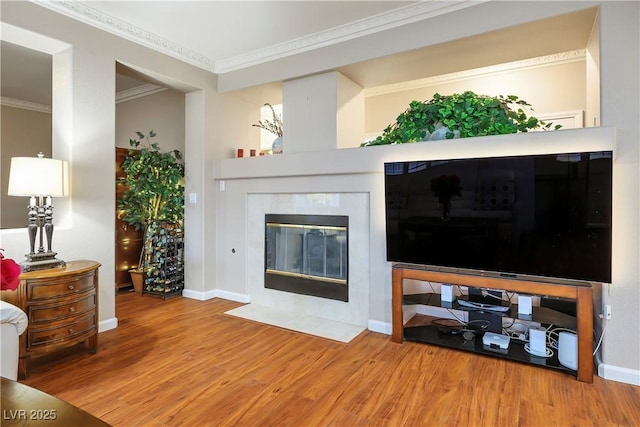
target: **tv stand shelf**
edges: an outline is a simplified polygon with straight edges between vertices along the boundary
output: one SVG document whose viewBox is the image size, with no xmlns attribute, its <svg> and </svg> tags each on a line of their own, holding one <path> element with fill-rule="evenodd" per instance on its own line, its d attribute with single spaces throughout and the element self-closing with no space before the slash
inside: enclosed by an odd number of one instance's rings
<svg viewBox="0 0 640 427">
<path fill-rule="evenodd" d="M 578 281 L 552 281 L 541 278 L 504 277 L 497 275 L 483 275 L 443 268 L 442 269 L 410 264 L 394 264 L 392 271 L 392 341 L 398 343 L 408 340 L 430 343 L 473 352 L 575 372 L 577 378 L 581 382 L 593 383 L 593 287 L 591 283 Z M 438 329 L 434 326 L 410 326 L 405 328 L 403 321 L 403 304 L 415 304 L 438 305 L 440 298 L 437 294 L 404 295 L 403 286 L 404 279 L 409 279 L 449 284 L 477 288 L 500 289 L 516 293 L 541 295 L 572 300 L 576 301 L 576 317 L 568 316 L 550 309 L 539 308 L 533 315 L 535 321 L 538 314 L 542 317 L 542 322 L 554 323 L 560 326 L 576 329 L 578 340 L 578 366 L 576 372 L 560 366 L 556 355 L 547 359 L 530 357 L 524 350 L 521 343 L 513 341 L 507 354 L 503 354 L 483 349 L 481 339 L 465 342 L 458 336 L 442 338 L 438 336 Z M 517 309 L 512 308 L 511 312 L 499 313 L 500 315 L 517 318 Z M 461 310 L 456 303 L 449 303 L 452 309 Z"/>
<path fill-rule="evenodd" d="M 528 316 L 524 315 L 518 313 L 518 304 L 511 304 L 509 311 L 503 312 L 494 311 L 493 314 L 514 319 L 531 321 L 535 321 L 541 323 L 553 324 L 557 326 L 575 330 L 577 326 L 576 317 L 547 307 L 532 307 L 533 314 Z M 436 293 L 421 293 L 419 294 L 407 294 L 403 295 L 403 305 L 421 305 L 432 306 L 464 311 L 478 311 L 478 309 L 465 307 L 456 302 L 451 302 L 441 301 L 441 295 Z M 467 297 L 461 296 L 456 299 L 467 299 Z M 502 305 L 507 305 L 505 301 Z"/>
</svg>

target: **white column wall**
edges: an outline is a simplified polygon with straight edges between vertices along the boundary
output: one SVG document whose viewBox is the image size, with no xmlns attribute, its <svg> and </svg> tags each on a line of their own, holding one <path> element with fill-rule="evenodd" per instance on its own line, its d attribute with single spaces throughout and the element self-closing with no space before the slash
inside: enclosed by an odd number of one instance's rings
<svg viewBox="0 0 640 427">
<path fill-rule="evenodd" d="M 283 145 L 285 154 L 319 151 L 357 146 L 364 138 L 364 93 L 361 87 L 338 72 L 331 72 L 288 81 L 283 83 L 283 117 L 287 117 L 284 122 Z"/>
<path fill-rule="evenodd" d="M 617 134 L 614 176 L 613 245 L 613 275 L 610 292 L 605 292 L 604 302 L 612 305 L 612 317 L 606 330 L 603 345 L 601 374 L 607 378 L 626 380 L 632 378 L 635 385 L 640 385 L 640 335 L 637 330 L 640 323 L 640 226 L 640 192 L 638 188 L 640 181 L 640 65 L 638 59 L 640 48 L 640 2 L 603 2 L 599 15 L 600 33 L 600 76 L 601 118 L 603 126 L 615 126 Z"/>
</svg>

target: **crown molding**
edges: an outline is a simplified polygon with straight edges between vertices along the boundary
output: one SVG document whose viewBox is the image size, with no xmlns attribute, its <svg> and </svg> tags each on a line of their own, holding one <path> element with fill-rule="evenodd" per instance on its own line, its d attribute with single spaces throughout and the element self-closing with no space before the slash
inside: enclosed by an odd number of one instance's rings
<svg viewBox="0 0 640 427">
<path fill-rule="evenodd" d="M 28 0 L 34 3 L 54 11 L 160 52 L 208 71 L 220 74 L 328 46 L 333 45 L 364 36 L 437 16 L 483 3 L 490 0 L 422 1 L 354 22 L 244 54 L 216 61 L 212 58 L 191 50 L 91 7 L 87 3 L 73 0 Z"/>
<path fill-rule="evenodd" d="M 4 97 L 0 97 L 0 105 L 10 107 L 23 109 L 38 112 L 51 114 L 52 110 L 51 106 L 46 105 L 38 103 L 20 100 L 12 98 Z"/>
<path fill-rule="evenodd" d="M 116 95 L 116 103 L 125 102 L 167 90 L 167 88 L 149 83 L 130 89 L 119 92 Z M 0 97 L 0 105 L 10 107 L 24 109 L 39 112 L 52 114 L 52 106 L 6 97 Z"/>
<path fill-rule="evenodd" d="M 430 77 L 426 78 L 392 84 L 369 88 L 364 90 L 364 95 L 368 97 L 419 89 L 431 86 L 478 78 L 490 75 L 494 76 L 503 73 L 512 72 L 517 70 L 532 69 L 536 68 L 556 65 L 584 60 L 586 57 L 586 49 L 581 49 L 570 51 L 501 64 Z"/>
<path fill-rule="evenodd" d="M 208 71 L 214 72 L 214 60 L 180 45 L 156 35 L 143 29 L 95 9 L 85 3 L 71 0 L 28 0 L 34 3 L 74 19 L 155 50 Z"/>
<path fill-rule="evenodd" d="M 271 61 L 325 47 L 423 20 L 480 4 L 490 0 L 452 0 L 448 1 L 422 1 L 344 25 L 338 26 L 325 31 L 319 32 L 237 56 L 217 61 L 214 68 L 217 74 L 221 74 Z"/>
<path fill-rule="evenodd" d="M 149 83 L 143 85 L 119 92 L 116 95 L 116 103 L 124 102 L 150 95 L 167 90 L 167 88 Z"/>
</svg>

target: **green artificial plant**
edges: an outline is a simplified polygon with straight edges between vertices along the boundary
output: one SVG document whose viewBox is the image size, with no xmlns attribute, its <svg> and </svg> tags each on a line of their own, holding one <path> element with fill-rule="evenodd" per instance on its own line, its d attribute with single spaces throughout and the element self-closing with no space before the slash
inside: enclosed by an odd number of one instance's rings
<svg viewBox="0 0 640 427">
<path fill-rule="evenodd" d="M 471 91 L 467 91 L 461 94 L 455 94 L 444 96 L 436 93 L 430 101 L 412 101 L 407 110 L 397 117 L 396 122 L 387 126 L 382 135 L 362 145 L 376 145 L 409 143 L 427 140 L 438 131 L 448 139 L 456 137 L 462 138 L 522 132 L 537 129 L 550 129 L 552 124 L 543 122 L 532 116 L 528 117 L 523 108 L 532 109 L 530 104 L 514 95 L 492 97 L 483 95 L 478 95 Z M 555 130 L 561 127 L 557 124 Z"/>
<path fill-rule="evenodd" d="M 181 152 L 177 150 L 162 152 L 158 143 L 151 140 L 157 135 L 152 129 L 147 136 L 141 132 L 136 132 L 138 139 L 130 139 L 129 143 L 131 147 L 122 164 L 122 169 L 125 175 L 117 180 L 118 184 L 122 184 L 126 187 L 118 202 L 119 218 L 139 230 L 144 230 L 144 243 L 138 267 L 144 269 L 148 260 L 144 253 L 152 246 L 151 242 L 157 233 L 159 227 L 182 227 L 184 219 L 184 174 L 185 170 Z"/>
</svg>

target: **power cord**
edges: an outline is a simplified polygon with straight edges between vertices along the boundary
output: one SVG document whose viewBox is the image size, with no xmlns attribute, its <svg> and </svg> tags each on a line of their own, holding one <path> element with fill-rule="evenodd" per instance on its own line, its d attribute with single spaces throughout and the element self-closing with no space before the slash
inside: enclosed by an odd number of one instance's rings
<svg viewBox="0 0 640 427">
<path fill-rule="evenodd" d="M 484 297 L 490 297 L 502 301 L 502 297 L 501 296 L 499 297 L 488 292 L 487 290 L 483 289 L 481 291 L 481 295 Z"/>
<path fill-rule="evenodd" d="M 608 324 L 607 320 L 605 318 L 604 323 L 604 327 L 603 329 L 599 340 L 598 343 L 595 348 L 592 355 L 595 356 L 595 355 L 602 343 Z"/>
<path fill-rule="evenodd" d="M 547 340 L 551 348 L 558 349 L 559 332 L 569 332 L 576 335 L 576 331 L 571 329 L 559 327 L 556 328 L 552 323 L 547 329 L 546 336 L 547 336 Z"/>
<path fill-rule="evenodd" d="M 483 297 L 487 297 L 496 299 L 502 302 L 503 300 L 502 296 L 497 296 L 492 294 L 488 291 L 486 289 L 482 289 L 481 294 Z M 508 307 L 506 308 L 511 309 L 512 305 L 512 303 L 511 296 L 510 298 L 506 292 L 504 293 L 507 294 Z"/>
<path fill-rule="evenodd" d="M 544 354 L 532 351 L 530 348 L 530 344 L 528 343 L 529 342 L 525 343 L 524 348 L 529 354 L 534 355 L 540 357 L 545 357 L 545 358 L 553 356 L 553 350 L 552 350 L 548 347 L 545 348 L 545 352 Z"/>
<path fill-rule="evenodd" d="M 460 323 L 460 324 L 465 325 L 468 323 L 462 319 L 459 318 L 452 310 L 447 308 L 447 311 L 451 314 L 454 319 Z"/>
</svg>

